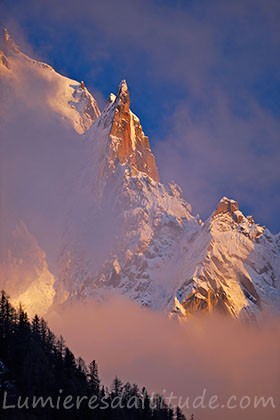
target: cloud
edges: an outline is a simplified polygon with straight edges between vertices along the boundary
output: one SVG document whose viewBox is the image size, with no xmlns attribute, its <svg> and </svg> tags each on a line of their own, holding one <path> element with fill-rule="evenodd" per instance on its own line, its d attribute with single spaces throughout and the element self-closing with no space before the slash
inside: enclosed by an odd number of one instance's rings
<svg viewBox="0 0 280 420">
<path fill-rule="evenodd" d="M 107 95 L 123 77 L 127 78 L 132 89 L 132 102 L 143 123 L 147 132 L 153 134 L 152 142 L 159 160 L 159 168 L 164 180 L 173 178 L 183 185 L 186 198 L 192 202 L 194 209 L 206 217 L 222 195 L 233 195 L 241 201 L 241 206 L 254 214 L 256 218 L 276 231 L 280 228 L 278 215 L 279 199 L 278 195 L 280 176 L 277 166 L 280 145 L 278 140 L 280 107 L 276 91 L 280 84 L 277 72 L 279 65 L 279 3 L 275 0 L 266 2 L 249 0 L 230 3 L 219 0 L 212 2 L 176 2 L 170 3 L 163 1 L 144 2 L 137 0 L 90 2 L 86 0 L 62 2 L 28 0 L 12 4 L 5 0 L 3 4 L 3 20 L 14 27 L 29 28 L 28 35 L 38 53 L 58 63 L 58 69 L 71 76 L 84 79 Z"/>
<path fill-rule="evenodd" d="M 157 142 L 155 150 L 161 170 L 161 174 L 164 181 L 173 179 L 183 188 L 185 195 L 196 211 L 202 210 L 204 218 L 217 206 L 217 200 L 224 195 L 231 196 L 239 201 L 246 211 L 252 212 L 258 222 L 263 223 L 267 222 L 269 227 L 278 228 L 277 220 L 277 214 L 280 202 L 276 193 L 280 186 L 280 177 L 279 162 L 280 158 L 279 137 L 280 123 L 272 115 L 265 111 L 249 96 L 243 98 L 247 103 L 247 116 L 241 115 L 232 109 L 229 98 L 220 90 L 216 90 L 211 110 L 206 113 L 202 111 L 199 116 L 185 104 L 178 106 L 171 118 L 172 124 L 166 137 L 161 141 Z M 271 221 L 275 220 L 274 226 Z"/>
<path fill-rule="evenodd" d="M 32 66 L 25 68 L 19 66 L 13 77 L 3 77 L 0 84 L 2 102 L 0 116 L 1 146 L 1 232 L 0 253 L 7 247 L 5 240 L 20 219 L 24 220 L 28 226 L 42 241 L 41 245 L 51 257 L 57 254 L 56 246 L 60 243 L 62 227 L 64 225 L 66 212 L 70 206 L 70 195 L 66 187 L 70 182 L 77 175 L 85 157 L 85 149 L 83 139 L 75 131 L 66 116 L 53 111 L 52 106 L 45 106 L 56 98 L 58 83 L 55 79 L 51 81 L 47 78 L 49 70 L 45 70 L 46 77 L 41 77 L 37 72 L 37 68 Z M 12 65 L 15 69 L 18 65 L 13 61 Z"/>
<path fill-rule="evenodd" d="M 167 2 L 113 1 L 96 2 L 72 1 L 63 2 L 27 0 L 23 2 L 2 2 L 4 21 L 20 39 L 27 39 L 33 46 L 34 55 L 53 64 L 52 58 L 66 74 L 87 80 L 100 78 L 98 86 L 106 95 L 124 75 L 129 79 L 136 108 L 147 124 L 159 130 L 153 142 L 163 180 L 168 181 L 173 178 L 183 187 L 187 199 L 205 216 L 214 208 L 221 195 L 233 195 L 262 222 L 279 228 L 279 127 L 277 102 L 269 108 L 267 95 L 261 100 L 257 86 L 277 71 L 279 38 L 277 13 L 280 5 L 275 1 L 202 2 L 200 7 L 190 1 L 189 6 L 170 7 Z M 135 381 L 157 391 L 167 390 L 183 396 L 199 396 L 205 387 L 209 395 L 217 394 L 222 401 L 232 394 L 273 396 L 279 399 L 279 322 L 273 320 L 261 329 L 248 329 L 230 321 L 216 320 L 194 320 L 183 328 L 160 315 L 139 308 L 130 302 L 114 299 L 105 305 L 78 305 L 50 317 L 51 327 L 63 334 L 74 351 L 87 359 L 96 358 L 100 365 L 102 376 L 107 384 L 116 373 L 126 380 Z M 65 127 L 60 120 L 51 128 L 48 123 L 51 116 L 40 111 L 40 99 L 30 97 L 34 113 L 30 116 L 20 100 L 7 104 L 13 129 L 5 138 L 5 172 L 13 188 L 7 188 L 8 199 L 5 205 L 26 213 L 28 221 L 40 231 L 45 216 L 51 221 L 52 229 L 42 232 L 52 239 L 63 217 L 68 203 L 61 196 L 62 211 L 57 213 L 57 192 L 68 179 L 67 167 L 74 177 L 78 170 L 76 157 L 84 158 L 77 135 L 70 130 L 65 134 Z M 265 416 L 267 420 L 279 419 L 279 410 L 242 412 L 198 412 L 197 419 L 257 419 Z M 32 119 L 32 126 L 43 140 L 39 145 L 33 132 L 23 132 L 28 118 Z M 38 176 L 38 162 L 43 165 L 42 172 L 49 176 Z M 32 191 L 27 190 L 21 186 L 32 184 Z"/>
<path fill-rule="evenodd" d="M 58 333 L 62 333 L 68 345 L 88 362 L 95 358 L 99 364 L 102 380 L 108 385 L 116 374 L 124 381 L 136 382 L 140 386 L 146 385 L 151 392 L 160 392 L 167 396 L 172 392 L 184 402 L 189 397 L 189 414 L 194 411 L 198 420 L 234 420 L 238 419 L 255 420 L 264 418 L 268 420 L 279 419 L 280 405 L 274 409 L 250 408 L 243 410 L 222 408 L 214 410 L 206 409 L 193 410 L 192 405 L 196 397 L 201 396 L 206 388 L 205 405 L 207 405 L 211 396 L 217 395 L 220 405 L 226 404 L 230 396 L 235 395 L 239 403 L 242 397 L 247 396 L 253 401 L 254 397 L 273 397 L 275 405 L 280 404 L 279 387 L 279 362 L 280 340 L 279 320 L 270 318 L 259 328 L 245 326 L 235 321 L 218 317 L 194 318 L 185 325 L 181 325 L 173 320 L 169 320 L 165 315 L 147 310 L 123 298 L 116 297 L 103 304 L 91 303 L 76 304 L 49 315 L 50 326 Z"/>
</svg>

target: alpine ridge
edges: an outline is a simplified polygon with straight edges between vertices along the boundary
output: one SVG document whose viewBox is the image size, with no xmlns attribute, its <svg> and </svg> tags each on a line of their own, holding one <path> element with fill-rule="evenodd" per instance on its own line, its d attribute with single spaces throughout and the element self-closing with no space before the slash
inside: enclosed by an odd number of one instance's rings
<svg viewBox="0 0 280 420">
<path fill-rule="evenodd" d="M 186 202 L 179 187 L 175 183 L 161 184 L 155 159 L 138 117 L 132 112 L 128 87 L 124 79 L 115 94 L 110 95 L 103 110 L 99 109 L 96 101 L 84 84 L 60 75 L 50 66 L 30 58 L 19 50 L 6 30 L 1 40 L 0 65 L 1 112 L 0 117 L 4 138 L 3 159 L 15 161 L 14 148 L 22 147 L 32 136 L 45 152 L 37 154 L 36 162 L 25 149 L 23 166 L 32 170 L 28 183 L 10 176 L 2 186 L 10 198 L 5 201 L 5 215 L 13 229 L 4 229 L 4 241 L 10 245 L 5 249 L 1 242 L 0 283 L 17 303 L 21 299 L 29 311 L 39 310 L 42 314 L 60 305 L 68 305 L 76 301 L 103 300 L 113 294 L 121 294 L 147 307 L 184 319 L 199 311 L 207 312 L 218 311 L 236 318 L 254 319 L 265 310 L 280 310 L 280 235 L 274 235 L 265 227 L 259 226 L 251 216 L 244 216 L 235 200 L 223 197 L 210 217 L 204 222 L 193 216 L 190 204 Z M 12 212 L 10 203 L 20 190 L 31 200 L 29 204 L 24 197 Z M 25 115 L 20 121 L 20 133 L 14 133 L 15 122 L 10 115 Z M 17 288 L 19 281 L 19 268 L 22 264 L 23 281 L 21 294 Z M 44 116 L 45 130 L 35 124 Z M 19 248 L 22 238 L 29 244 L 27 248 Z M 32 203 L 36 203 L 36 211 L 31 215 Z M 46 165 L 46 156 L 52 157 Z M 36 258 L 29 257 L 33 251 Z"/>
</svg>

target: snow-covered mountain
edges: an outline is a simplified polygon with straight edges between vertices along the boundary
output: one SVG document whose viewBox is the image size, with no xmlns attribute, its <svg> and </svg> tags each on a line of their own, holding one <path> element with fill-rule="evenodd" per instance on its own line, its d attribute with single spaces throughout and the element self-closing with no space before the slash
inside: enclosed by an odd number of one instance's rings
<svg viewBox="0 0 280 420">
<path fill-rule="evenodd" d="M 101 113 L 95 100 L 85 87 L 83 82 L 79 83 L 61 75 L 54 71 L 52 67 L 45 63 L 34 60 L 23 53 L 10 37 L 8 32 L 5 28 L 3 36 L 0 39 L 0 48 L 1 78 L 6 79 L 6 84 L 1 84 L 1 92 L 8 95 L 9 91 L 7 86 L 12 84 L 18 100 L 24 100 L 26 106 L 32 106 L 36 96 L 33 91 L 40 88 L 40 99 L 42 103 L 55 111 L 58 115 L 70 122 L 74 129 L 80 134 L 84 133 L 92 124 Z M 5 110 L 5 102 L 3 105 Z"/>
<path fill-rule="evenodd" d="M 12 297 L 11 302 L 16 306 L 20 303 L 26 308 L 31 316 L 37 313 L 45 313 L 52 304 L 55 296 L 55 291 L 54 287 L 55 279 L 48 266 L 45 253 L 40 247 L 36 240 L 28 230 L 27 226 L 21 221 L 12 232 L 6 243 L 5 253 L 1 255 L 0 268 L 1 277 L 0 278 L 0 288 L 6 291 Z"/>
<path fill-rule="evenodd" d="M 245 217 L 239 209 L 237 202 L 224 197 L 220 202 L 214 212 L 202 227 L 192 244 L 187 244 L 181 276 L 185 280 L 177 291 L 175 310 L 185 316 L 199 310 L 211 311 L 216 308 L 235 317 L 241 316 L 242 314 L 252 316 L 261 309 L 279 308 L 279 298 L 280 282 L 279 276 L 280 260 L 279 235 L 273 236 L 268 229 L 257 224 L 251 216 Z"/>
<path fill-rule="evenodd" d="M 1 266 L 2 284 L 15 299 L 22 300 L 31 311 L 38 310 L 37 302 L 42 301 L 41 314 L 56 305 L 67 304 L 77 300 L 103 299 L 112 294 L 121 294 L 151 308 L 166 311 L 175 316 L 186 317 L 197 311 L 212 311 L 216 309 L 233 316 L 253 316 L 262 309 L 280 308 L 280 235 L 273 236 L 265 227 L 260 226 L 250 217 L 245 217 L 238 208 L 237 202 L 224 197 L 206 223 L 191 214 L 191 206 L 183 199 L 181 189 L 176 184 L 163 185 L 160 181 L 155 159 L 138 117 L 131 111 L 129 93 L 126 81 L 122 81 L 115 95 L 111 94 L 102 113 L 83 82 L 77 82 L 60 75 L 49 66 L 34 60 L 23 54 L 5 31 L 0 53 L 1 99 L 2 107 L 0 117 L 4 138 L 15 139 L 15 146 L 28 142 L 25 133 L 36 135 L 36 144 L 42 144 L 45 153 L 55 156 L 54 165 L 51 158 L 47 166 L 45 154 L 36 154 L 36 164 L 27 182 L 4 183 L 2 191 L 11 190 L 3 213 L 9 213 L 9 225 L 18 225 L 20 216 L 28 227 L 21 223 L 13 235 L 14 240 L 7 247 L 2 238 Z M 14 119 L 10 117 L 13 112 L 36 117 L 20 119 L 22 135 L 14 135 Z M 30 196 L 29 206 L 15 199 L 22 190 Z M 4 158 L 17 160 L 4 140 Z M 24 286 L 20 291 L 18 271 L 23 263 L 22 280 Z M 18 209 L 9 212 L 9 202 L 17 203 Z M 42 112 L 48 118 L 37 126 L 36 121 L 41 119 Z M 68 157 L 71 146 L 75 152 L 74 159 Z M 5 241 L 9 239 L 8 230 L 3 228 Z M 30 245 L 20 247 L 21 237 Z M 33 148 L 27 152 L 32 156 Z"/>
</svg>

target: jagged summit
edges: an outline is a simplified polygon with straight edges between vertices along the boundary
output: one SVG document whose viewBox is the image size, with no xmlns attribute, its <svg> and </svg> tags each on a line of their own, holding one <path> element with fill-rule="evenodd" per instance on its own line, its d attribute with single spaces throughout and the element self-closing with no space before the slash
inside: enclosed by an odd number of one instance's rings
<svg viewBox="0 0 280 420">
<path fill-rule="evenodd" d="M 221 202 L 230 203 L 237 203 L 236 200 L 226 197 L 228 196 L 223 196 L 220 201 L 221 204 Z"/>
<path fill-rule="evenodd" d="M 215 215 L 226 213 L 233 214 L 234 212 L 239 210 L 238 202 L 225 196 L 220 200 L 216 209 L 213 214 L 213 216 L 217 216 Z"/>
<path fill-rule="evenodd" d="M 19 47 L 16 44 L 10 36 L 10 35 L 7 29 L 5 27 L 2 31 L 0 38 L 0 48 L 4 53 L 4 54 L 8 56 L 15 53 L 19 53 L 20 51 Z"/>
<path fill-rule="evenodd" d="M 117 95 L 116 94 L 117 102 L 120 102 L 124 104 L 128 104 L 128 108 L 130 105 L 130 99 L 128 86 L 126 80 L 122 80 L 118 88 Z"/>
<path fill-rule="evenodd" d="M 49 70 L 54 71 L 52 67 L 45 63 L 32 58 L 28 55 L 24 53 L 21 49 L 14 41 L 11 37 L 7 29 L 5 28 L 0 31 L 0 61 L 10 70 L 12 59 L 17 59 L 30 64 L 42 67 Z"/>
<path fill-rule="evenodd" d="M 116 94 L 112 93 L 111 92 L 106 102 L 106 105 L 104 110 L 103 113 L 105 116 L 109 111 L 111 114 L 111 121 L 112 120 L 114 116 L 113 114 L 116 109 L 121 109 L 119 108 L 125 109 L 126 113 L 130 111 L 130 98 L 128 86 L 126 80 L 122 80 L 118 87 L 117 93 Z"/>
<path fill-rule="evenodd" d="M 149 176 L 155 181 L 159 181 L 159 175 L 155 160 L 151 150 L 148 137 L 144 133 L 139 118 L 130 110 L 130 99 L 129 92 L 126 80 L 122 80 L 118 88 L 117 94 L 110 94 L 105 108 L 97 122 L 99 129 L 108 132 L 107 136 L 109 139 L 109 150 L 105 150 L 105 157 L 109 163 L 110 170 L 115 171 L 118 165 L 128 165 L 134 175 L 141 172 Z M 94 136 L 99 136 L 95 132 Z"/>
<path fill-rule="evenodd" d="M 96 101 L 86 88 L 84 82 L 80 83 L 76 81 L 63 76 L 56 72 L 52 67 L 25 54 L 16 44 L 12 39 L 7 29 L 4 29 L 0 35 L 0 71 L 2 82 L 6 89 L 21 91 L 25 85 L 26 95 L 29 99 L 30 105 L 36 107 L 36 102 L 49 104 L 48 111 L 52 111 L 56 112 L 72 126 L 78 134 L 83 134 L 91 127 L 93 123 L 100 115 L 100 111 Z M 34 80 L 36 80 L 37 89 L 33 89 Z"/>
<path fill-rule="evenodd" d="M 257 224 L 252 216 L 245 216 L 240 209 L 237 201 L 230 199 L 227 197 L 223 197 L 218 204 L 216 209 L 209 218 L 210 228 L 213 234 L 216 230 L 220 232 L 231 231 L 237 229 L 240 234 L 245 235 L 253 240 L 258 239 L 263 233 L 266 228 Z"/>
</svg>

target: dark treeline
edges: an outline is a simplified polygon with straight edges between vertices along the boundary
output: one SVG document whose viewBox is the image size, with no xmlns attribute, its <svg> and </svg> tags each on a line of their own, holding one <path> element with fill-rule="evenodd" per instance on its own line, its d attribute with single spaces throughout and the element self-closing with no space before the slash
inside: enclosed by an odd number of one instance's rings
<svg viewBox="0 0 280 420">
<path fill-rule="evenodd" d="M 99 377 L 97 363 L 93 360 L 88 367 L 82 358 L 75 359 L 74 355 L 66 345 L 62 337 L 56 337 L 50 329 L 44 319 L 36 315 L 30 322 L 26 312 L 20 307 L 16 310 L 10 303 L 8 298 L 3 290 L 0 296 L 0 402 L 1 406 L 0 419 L 24 419 L 67 419 L 130 420 L 146 419 L 161 420 L 186 419 L 179 408 L 175 410 L 168 406 L 160 395 L 151 397 L 144 388 L 140 390 L 137 385 L 128 383 L 123 384 L 118 378 L 114 379 L 110 389 L 102 387 Z M 43 397 L 46 406 L 42 409 L 42 402 L 38 403 L 37 408 L 32 408 L 33 396 Z M 3 409 L 4 400 L 7 405 L 16 405 L 13 409 Z M 78 396 L 86 397 L 80 403 L 79 409 L 77 409 Z M 24 408 L 18 408 L 19 404 L 23 404 Z M 71 396 L 68 400 L 66 404 L 66 396 Z M 51 401 L 46 399 L 51 396 Z"/>
</svg>

